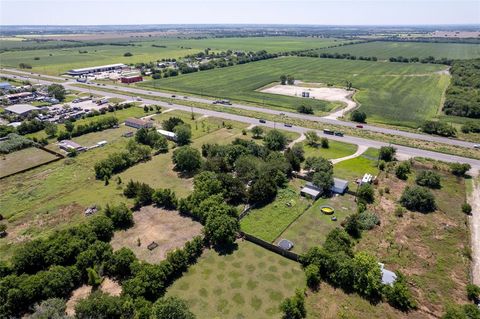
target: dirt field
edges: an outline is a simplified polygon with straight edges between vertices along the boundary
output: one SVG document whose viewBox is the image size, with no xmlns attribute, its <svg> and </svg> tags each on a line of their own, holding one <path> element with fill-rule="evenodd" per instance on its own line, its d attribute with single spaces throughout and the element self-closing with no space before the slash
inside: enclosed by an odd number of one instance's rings
<svg viewBox="0 0 480 319">
<path fill-rule="evenodd" d="M 344 113 L 356 107 L 357 105 L 351 98 L 354 92 L 355 91 L 347 91 L 346 89 L 329 87 L 321 87 L 320 84 L 306 84 L 299 81 L 298 85 L 275 85 L 261 90 L 262 93 L 267 93 L 300 97 L 302 97 L 302 92 L 308 92 L 311 98 L 320 100 L 324 100 L 334 102 L 338 101 L 346 104 L 346 108 L 344 108 L 327 116 L 330 118 L 337 118 L 343 116 Z"/>
<path fill-rule="evenodd" d="M 92 291 L 92 286 L 84 285 L 71 292 L 73 293 L 65 305 L 67 306 L 66 311 L 67 315 L 71 316 L 75 316 L 75 306 L 79 301 L 88 297 Z M 122 293 L 122 288 L 119 283 L 109 278 L 105 278 L 99 288 L 103 292 L 109 294 L 113 296 L 118 296 Z"/>
<path fill-rule="evenodd" d="M 152 206 L 142 207 L 140 211 L 134 213 L 135 226 L 125 231 L 117 232 L 112 240 L 111 244 L 114 250 L 118 250 L 122 247 L 127 247 L 131 249 L 139 259 L 152 263 L 157 263 L 165 258 L 167 253 L 174 249 L 182 247 L 185 243 L 194 237 L 201 234 L 202 226 L 189 218 L 181 216 L 175 211 L 168 211 L 156 208 Z M 160 246 L 151 251 L 147 249 L 147 246 L 154 241 Z M 140 246 L 137 244 L 140 239 Z"/>
</svg>

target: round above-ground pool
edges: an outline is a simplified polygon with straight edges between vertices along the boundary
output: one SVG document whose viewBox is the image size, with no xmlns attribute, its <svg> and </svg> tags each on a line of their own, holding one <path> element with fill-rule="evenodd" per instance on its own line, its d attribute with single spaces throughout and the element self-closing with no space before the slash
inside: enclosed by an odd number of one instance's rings
<svg viewBox="0 0 480 319">
<path fill-rule="evenodd" d="M 334 214 L 334 208 L 330 206 L 326 205 L 320 207 L 321 212 L 327 215 L 331 215 Z"/>
</svg>

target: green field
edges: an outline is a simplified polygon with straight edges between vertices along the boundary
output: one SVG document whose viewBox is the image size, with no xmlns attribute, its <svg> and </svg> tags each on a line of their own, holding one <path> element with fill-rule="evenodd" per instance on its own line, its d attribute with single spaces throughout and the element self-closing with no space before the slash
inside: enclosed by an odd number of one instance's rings
<svg viewBox="0 0 480 319">
<path fill-rule="evenodd" d="M 352 81 L 354 87 L 360 91 L 354 97 L 361 105 L 361 109 L 367 113 L 369 122 L 376 122 L 417 127 L 420 122 L 437 114 L 441 103 L 442 95 L 449 82 L 449 76 L 439 72 L 445 69 L 444 65 L 390 63 L 295 57 L 284 57 L 276 59 L 262 61 L 221 69 L 217 69 L 146 82 L 140 85 L 145 87 L 171 90 L 251 102 L 262 105 L 282 107 L 290 110 L 294 109 L 301 103 L 309 103 L 318 111 L 329 111 L 332 107 L 332 103 L 316 100 L 262 93 L 254 91 L 277 80 L 283 74 L 292 74 L 296 79 L 308 82 L 319 82 L 332 85 L 344 86 L 346 80 Z"/>
<path fill-rule="evenodd" d="M 315 156 L 319 156 L 328 159 L 335 159 L 345 157 L 351 155 L 355 153 L 358 147 L 357 145 L 341 142 L 333 140 L 329 140 L 329 148 L 315 147 L 310 146 L 303 142 L 301 144 L 305 152 L 305 158 Z"/>
<path fill-rule="evenodd" d="M 270 53 L 295 50 L 321 48 L 340 43 L 340 40 L 330 39 L 286 37 L 267 37 L 263 38 L 237 38 L 193 39 L 183 39 L 161 38 L 150 41 L 139 41 L 131 42 L 135 46 L 102 45 L 56 49 L 45 49 L 21 51 L 9 51 L 0 53 L 0 65 L 6 67 L 18 67 L 19 63 L 26 63 L 32 65 L 34 71 L 46 74 L 57 75 L 65 72 L 70 69 L 117 63 L 133 63 L 157 61 L 163 58 L 178 58 L 202 51 L 208 48 L 216 52 L 229 50 L 252 51 L 266 50 Z M 11 48 L 20 42 L 7 40 L 6 46 Z M 128 57 L 122 56 L 127 52 L 131 52 L 134 56 Z M 151 44 L 164 46 L 166 47 L 153 47 Z M 82 54 L 78 51 L 88 51 Z M 0 41 L 0 48 L 2 48 L 2 41 Z M 33 60 L 36 56 L 40 60 Z M 109 43 L 119 41 L 107 41 Z"/>
<path fill-rule="evenodd" d="M 292 251 L 299 253 L 305 253 L 309 248 L 323 245 L 325 239 L 328 233 L 335 227 L 340 227 L 340 223 L 348 216 L 356 211 L 356 204 L 352 195 L 347 194 L 340 196 L 335 196 L 331 198 L 320 198 L 302 215 L 289 227 L 282 233 L 281 237 L 292 241 L 295 245 Z M 334 215 L 326 215 L 320 212 L 321 205 L 329 205 L 335 209 Z M 332 221 L 331 218 L 333 216 L 337 217 L 337 221 Z"/>
<path fill-rule="evenodd" d="M 351 182 L 362 177 L 366 173 L 377 175 L 379 171 L 377 167 L 378 149 L 369 148 L 367 151 L 358 157 L 348 160 L 340 162 L 334 165 L 334 175 L 339 178 L 347 180 L 350 182 L 350 188 L 354 187 Z"/>
<path fill-rule="evenodd" d="M 288 187 L 279 190 L 275 200 L 271 203 L 263 207 L 256 209 L 252 209 L 250 213 L 241 220 L 241 229 L 245 232 L 272 243 L 285 229 L 291 223 L 307 209 L 311 202 L 299 194 L 301 188 L 304 184 L 303 180 L 294 180 L 289 183 Z"/>
<path fill-rule="evenodd" d="M 176 296 L 187 301 L 189 308 L 199 319 L 224 318 L 281 318 L 279 306 L 283 299 L 293 295 L 296 288 L 304 288 L 304 275 L 300 265 L 254 244 L 243 241 L 238 243 L 239 248 L 230 255 L 220 255 L 210 250 L 205 251 L 196 264 L 190 267 L 188 271 L 167 290 L 167 296 Z"/>
<path fill-rule="evenodd" d="M 34 147 L 30 147 L 25 149 L 13 152 L 9 154 L 4 155 L 0 155 L 0 177 L 15 173 L 22 170 L 50 161 L 56 158 L 56 156 L 40 149 Z"/>
<path fill-rule="evenodd" d="M 362 43 L 318 50 L 319 53 L 348 53 L 357 56 L 375 56 L 380 60 L 387 60 L 391 57 L 396 57 L 401 56 L 410 58 L 411 57 L 425 58 L 429 56 L 433 56 L 437 59 L 443 58 L 460 59 L 480 58 L 480 44 L 443 43 L 400 42 L 379 42 Z"/>
</svg>

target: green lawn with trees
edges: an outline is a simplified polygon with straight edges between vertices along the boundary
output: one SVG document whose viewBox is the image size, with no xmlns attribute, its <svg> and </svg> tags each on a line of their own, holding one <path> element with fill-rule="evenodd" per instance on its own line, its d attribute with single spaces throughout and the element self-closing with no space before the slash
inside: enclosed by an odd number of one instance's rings
<svg viewBox="0 0 480 319">
<path fill-rule="evenodd" d="M 292 74 L 296 79 L 308 82 L 324 83 L 327 85 L 344 86 L 347 80 L 359 91 L 354 97 L 361 105 L 360 109 L 366 113 L 368 122 L 374 122 L 417 127 L 423 120 L 435 117 L 441 106 L 442 96 L 449 82 L 449 76 L 438 72 L 445 69 L 444 65 L 401 63 L 384 63 L 376 62 L 294 57 L 283 57 L 220 69 L 216 69 L 140 83 L 144 87 L 184 92 L 221 98 L 227 98 L 254 103 L 268 107 L 280 107 L 295 111 L 300 104 L 309 104 L 317 113 L 331 110 L 332 103 L 318 100 L 293 97 L 258 92 L 257 90 L 279 80 L 282 74 Z"/>
<path fill-rule="evenodd" d="M 190 267 L 188 271 L 167 290 L 167 296 L 176 296 L 186 301 L 191 311 L 200 319 L 205 318 L 275 318 L 280 317 L 280 304 L 284 298 L 293 296 L 296 288 L 304 288 L 304 275 L 300 265 L 251 243 L 244 241 L 239 241 L 237 250 L 227 255 L 220 255 L 214 251 L 206 250 L 196 265 Z"/>
</svg>

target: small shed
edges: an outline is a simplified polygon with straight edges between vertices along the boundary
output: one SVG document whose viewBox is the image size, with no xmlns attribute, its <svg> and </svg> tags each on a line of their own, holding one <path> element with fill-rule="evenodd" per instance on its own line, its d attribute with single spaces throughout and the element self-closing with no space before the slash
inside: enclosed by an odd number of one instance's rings
<svg viewBox="0 0 480 319">
<path fill-rule="evenodd" d="M 334 184 L 331 188 L 330 190 L 334 193 L 340 194 L 344 194 L 348 188 L 348 181 L 342 179 L 336 178 L 334 178 Z"/>
<path fill-rule="evenodd" d="M 176 141 L 177 139 L 177 135 L 173 132 L 160 129 L 157 129 L 157 132 L 162 135 L 166 137 L 169 140 Z"/>
<path fill-rule="evenodd" d="M 322 189 L 316 186 L 312 183 L 311 182 L 307 182 L 305 186 L 301 189 L 300 194 L 305 197 L 309 197 L 315 200 L 323 193 Z"/>
<path fill-rule="evenodd" d="M 291 250 L 294 246 L 294 245 L 291 241 L 286 239 L 282 239 L 279 243 L 278 246 L 283 249 L 289 251 L 287 250 Z"/>
</svg>

